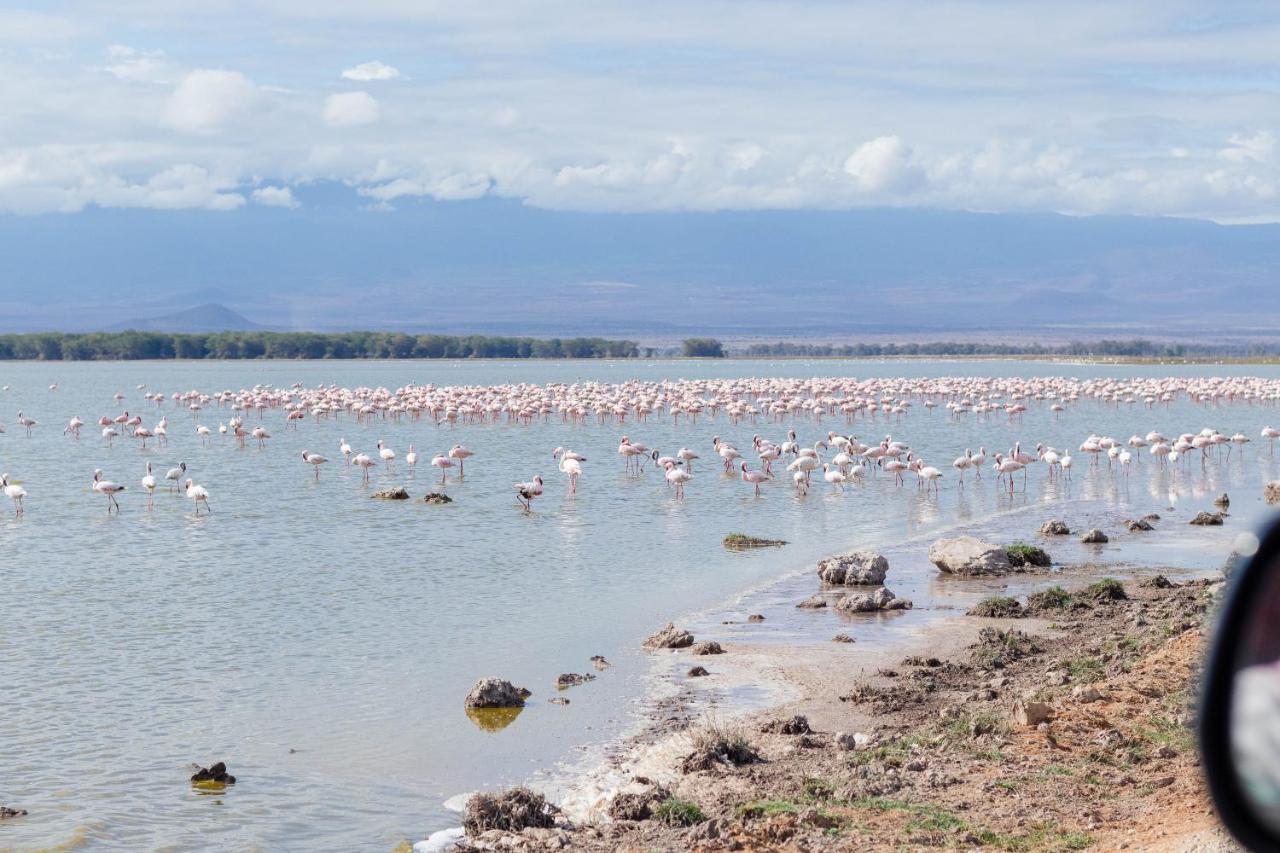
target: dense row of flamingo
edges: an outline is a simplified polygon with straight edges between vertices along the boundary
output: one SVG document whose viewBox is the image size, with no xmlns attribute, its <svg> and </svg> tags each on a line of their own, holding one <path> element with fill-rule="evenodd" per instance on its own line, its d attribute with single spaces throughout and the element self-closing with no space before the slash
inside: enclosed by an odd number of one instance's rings
<svg viewBox="0 0 1280 853">
<path fill-rule="evenodd" d="M 458 386 L 408 385 L 396 389 L 259 385 L 238 391 L 158 393 L 139 387 L 145 407 L 162 410 L 150 427 L 137 411 L 97 417 L 101 440 L 109 450 L 120 439 L 169 446 L 172 416 L 189 415 L 193 425 L 182 429 L 205 445 L 219 439 L 266 448 L 272 437 L 266 425 L 270 412 L 283 413 L 281 428 L 296 431 L 308 418 L 316 422 L 350 419 L 365 427 L 384 421 L 426 420 L 438 427 L 503 423 L 516 426 L 555 419 L 569 425 L 595 422 L 642 429 L 652 418 L 667 417 L 674 423 L 724 419 L 731 428 L 744 424 L 811 423 L 840 419 L 847 425 L 899 424 L 918 406 L 930 414 L 938 408 L 950 419 L 1006 417 L 1016 425 L 1030 406 L 1044 406 L 1054 417 L 1083 400 L 1108 406 L 1153 408 L 1186 398 L 1209 410 L 1228 404 L 1271 407 L 1280 402 L 1280 381 L 1271 379 L 1194 377 L 1121 379 L 948 377 L 940 378 L 757 378 L 645 382 Z M 708 451 L 718 457 L 726 474 L 737 476 L 760 495 L 764 485 L 775 479 L 774 464 L 783 466 L 797 494 L 807 494 L 817 472 L 833 490 L 884 472 L 899 486 L 913 474 L 919 488 L 937 492 L 944 477 L 954 476 L 962 489 L 966 472 L 977 478 L 988 468 L 1012 493 L 1019 471 L 1025 489 L 1028 469 L 1042 465 L 1051 479 L 1072 477 L 1072 452 L 1039 443 L 1031 453 L 1018 442 L 1004 454 L 968 449 L 944 467 L 928 463 L 911 445 L 890 435 L 868 443 L 830 428 L 813 444 L 801 443 L 793 428 L 779 442 L 756 434 L 742 452 L 734 442 L 715 436 Z M 1077 448 L 1096 467 L 1104 456 L 1109 467 L 1126 475 L 1146 451 L 1162 466 L 1184 464 L 1197 455 L 1204 466 L 1222 447 L 1227 458 L 1251 439 L 1209 428 L 1171 438 L 1155 430 L 1123 440 L 1090 434 Z M 695 450 L 685 446 L 668 456 L 624 435 L 617 448 L 626 472 L 640 476 L 651 461 L 680 500 L 694 477 Z M 197 515 L 209 509 L 209 492 L 186 475 L 185 462 L 167 471 L 159 482 L 148 464 L 140 485 L 151 507 L 155 490 L 162 484 L 192 500 Z M 377 465 L 396 473 L 402 457 L 382 439 L 371 452 L 358 451 L 343 437 L 336 447 L 345 464 L 360 469 L 365 484 Z M 444 486 L 452 468 L 462 477 L 473 451 L 457 442 L 428 459 Z M 550 455 L 572 493 L 577 492 L 587 456 L 559 446 Z M 106 499 L 108 512 L 119 511 L 117 496 L 127 488 L 96 470 L 90 487 Z M 513 485 L 518 500 L 527 510 L 545 488 L 541 475 Z M 0 486 L 21 517 L 28 491 L 4 473 Z M 300 455 L 318 480 L 328 457 L 306 449 Z M 403 457 L 404 471 L 412 477 L 421 456 L 411 443 Z M 78 441 L 87 422 L 73 415 L 62 432 Z M 40 422 L 19 410 L 16 423 L 30 437 Z M 1274 445 L 1280 431 L 1267 425 L 1259 435 Z M 226 413 L 215 427 L 203 422 L 209 411 Z"/>
</svg>

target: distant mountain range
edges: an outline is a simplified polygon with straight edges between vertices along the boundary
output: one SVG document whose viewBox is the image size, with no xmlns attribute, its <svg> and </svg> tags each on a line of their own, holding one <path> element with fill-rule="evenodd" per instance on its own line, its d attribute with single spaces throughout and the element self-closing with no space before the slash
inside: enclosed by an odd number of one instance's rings
<svg viewBox="0 0 1280 853">
<path fill-rule="evenodd" d="M 252 322 L 240 314 L 220 304 L 207 304 L 161 316 L 120 322 L 105 331 L 124 331 L 128 330 L 179 333 L 207 333 L 233 331 L 248 331 L 267 330 L 265 326 Z"/>
<path fill-rule="evenodd" d="M 68 216 L 0 216 L 0 331 L 154 328 L 174 329 L 383 330 L 425 333 L 629 338 L 644 343 L 704 335 L 747 340 L 963 339 L 1062 341 L 1081 338 L 1149 336 L 1209 341 L 1276 338 L 1280 323 L 1280 224 L 1228 226 L 1186 219 L 894 209 L 615 213 L 552 211 L 503 200 L 405 202 L 393 212 L 367 211 L 348 188 L 308 187 L 299 209 L 250 207 L 232 212 L 91 209 Z"/>
</svg>

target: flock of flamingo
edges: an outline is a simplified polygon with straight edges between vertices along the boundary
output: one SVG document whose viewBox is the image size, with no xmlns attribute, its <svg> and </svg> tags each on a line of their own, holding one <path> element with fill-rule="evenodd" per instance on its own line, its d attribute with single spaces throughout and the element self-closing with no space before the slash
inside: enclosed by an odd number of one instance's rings
<svg viewBox="0 0 1280 853">
<path fill-rule="evenodd" d="M 917 406 L 956 421 L 1004 418 L 1016 426 L 1030 405 L 1043 406 L 1055 418 L 1082 399 L 1106 406 L 1158 408 L 1186 398 L 1209 410 L 1231 404 L 1274 407 L 1280 399 L 1280 380 L 1206 377 L 1108 379 L 953 377 L 949 378 L 792 379 L 768 378 L 454 386 L 410 385 L 395 389 L 258 385 L 241 391 L 142 393 L 145 406 L 163 410 L 150 428 L 136 411 L 98 417 L 101 441 L 110 450 L 119 439 L 168 446 L 171 415 L 187 414 L 194 424 L 183 430 L 204 445 L 220 439 L 265 449 L 272 437 L 264 424 L 269 412 L 283 413 L 283 429 L 297 430 L 308 418 L 315 422 L 351 419 L 364 428 L 381 421 L 426 421 L 438 427 L 505 423 L 516 427 L 557 419 L 566 425 L 611 424 L 641 430 L 652 419 L 666 417 L 674 424 L 723 419 L 730 426 L 832 421 L 893 429 Z M 967 448 L 946 467 L 930 464 L 908 443 L 892 436 L 865 443 L 850 431 L 827 430 L 812 445 L 800 442 L 793 427 L 780 442 L 755 434 L 744 450 L 717 435 L 709 448 L 728 474 L 750 485 L 757 498 L 781 465 L 797 495 L 807 495 L 816 473 L 834 490 L 884 473 L 900 487 L 913 474 L 920 489 L 937 493 L 945 476 L 954 476 L 960 489 L 968 472 L 979 479 L 987 469 L 1012 493 L 1019 473 L 1025 490 L 1028 469 L 1042 465 L 1050 479 L 1071 478 L 1075 461 L 1071 451 L 1037 443 L 1032 453 L 1016 442 L 1006 453 Z M 1122 440 L 1091 434 L 1077 448 L 1096 468 L 1102 461 L 1125 476 L 1145 451 L 1161 466 L 1186 465 L 1196 457 L 1203 466 L 1220 453 L 1228 457 L 1251 441 L 1245 434 L 1208 428 L 1171 437 L 1154 430 Z M 669 455 L 623 435 L 617 448 L 625 473 L 640 476 L 651 461 L 680 501 L 693 478 L 698 452 L 686 446 Z M 193 502 L 196 515 L 211 512 L 208 490 L 188 476 L 185 462 L 157 477 L 148 461 L 140 483 L 150 509 L 157 487 L 177 491 Z M 375 466 L 395 473 L 399 454 L 381 439 L 371 452 L 358 452 L 342 437 L 337 449 L 345 465 L 359 468 L 366 485 Z M 453 467 L 461 478 L 474 451 L 455 443 L 428 459 L 444 486 Z M 550 455 L 574 495 L 588 457 L 558 446 Z M 95 469 L 90 488 L 105 498 L 108 513 L 121 511 L 117 496 L 128 487 L 106 477 Z M 542 476 L 512 484 L 517 500 L 526 511 L 545 490 Z M 0 475 L 0 487 L 21 518 L 28 490 L 7 474 Z M 306 449 L 300 455 L 317 480 L 329 457 Z M 408 476 L 412 477 L 421 458 L 412 443 L 402 458 Z M 73 415 L 62 432 L 78 441 L 87 422 Z M 30 437 L 38 421 L 19 410 L 16 423 Z M 201 422 L 209 409 L 227 413 L 215 428 Z M 1280 430 L 1267 426 L 1259 434 L 1273 446 Z"/>
</svg>

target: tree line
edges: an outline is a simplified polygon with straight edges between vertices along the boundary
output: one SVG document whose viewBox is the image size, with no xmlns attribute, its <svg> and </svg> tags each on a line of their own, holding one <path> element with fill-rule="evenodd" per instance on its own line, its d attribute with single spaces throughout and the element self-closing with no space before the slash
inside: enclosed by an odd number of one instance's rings
<svg viewBox="0 0 1280 853">
<path fill-rule="evenodd" d="M 124 332 L 0 334 L 0 360 L 84 361 L 89 360 L 233 359 L 387 359 L 546 358 L 550 359 L 635 358 L 642 354 L 637 342 L 590 337 L 538 339 L 522 337 L 420 335 L 374 332 L 318 333 L 286 332 L 167 333 L 140 331 Z"/>
<path fill-rule="evenodd" d="M 785 342 L 750 344 L 739 354 L 751 357 L 886 357 L 909 356 L 1023 356 L 1074 357 L 1181 358 L 1207 357 L 1264 356 L 1280 354 L 1280 343 L 1256 342 L 1230 345 L 1162 343 L 1142 339 L 1124 340 L 1103 339 L 1094 341 L 1074 341 L 1060 345 L 965 342 L 819 344 L 801 344 Z"/>
</svg>

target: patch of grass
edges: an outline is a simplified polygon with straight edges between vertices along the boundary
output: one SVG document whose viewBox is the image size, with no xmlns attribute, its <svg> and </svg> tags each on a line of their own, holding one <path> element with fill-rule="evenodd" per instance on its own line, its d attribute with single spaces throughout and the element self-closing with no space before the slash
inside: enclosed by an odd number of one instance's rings
<svg viewBox="0 0 1280 853">
<path fill-rule="evenodd" d="M 1013 792 L 1017 791 L 1019 786 L 1016 782 L 1002 780 L 995 783 L 996 787 L 1008 792 Z"/>
<path fill-rule="evenodd" d="M 653 809 L 653 819 L 672 826 L 688 826 L 705 821 L 706 817 L 700 808 L 694 803 L 674 797 L 669 797 Z"/>
<path fill-rule="evenodd" d="M 732 549 L 739 549 L 782 546 L 788 543 L 784 540 L 770 539 L 755 537 L 742 533 L 731 533 L 723 538 L 723 546 Z"/>
<path fill-rule="evenodd" d="M 1101 679 L 1105 673 L 1105 664 L 1100 660 L 1087 655 L 1082 655 L 1066 660 L 1066 670 L 1076 682 L 1090 683 Z"/>
<path fill-rule="evenodd" d="M 712 719 L 690 733 L 693 750 L 686 758 L 683 765 L 684 772 L 706 770 L 718 764 L 727 764 L 735 767 L 762 761 L 760 754 L 742 729 L 723 725 Z"/>
<path fill-rule="evenodd" d="M 915 819 L 911 823 L 913 829 L 948 832 L 963 828 L 968 825 L 954 814 L 932 806 L 891 799 L 868 797 L 849 802 L 851 808 L 863 808 L 878 811 L 900 811 L 913 815 Z"/>
<path fill-rule="evenodd" d="M 1084 596 L 1095 601 L 1109 601 L 1124 600 L 1128 597 L 1121 582 L 1113 578 L 1103 578 L 1103 579 L 1085 588 L 1083 592 Z"/>
<path fill-rule="evenodd" d="M 824 780 L 813 778 L 809 778 L 804 780 L 802 788 L 806 798 L 811 800 L 824 801 L 830 799 L 834 793 L 834 788 L 832 784 Z"/>
<path fill-rule="evenodd" d="M 1032 566 L 1039 567 L 1046 567 L 1051 565 L 1051 559 L 1044 549 L 1022 542 L 1016 542 L 1005 547 L 1006 553 L 1012 565 L 1016 567 Z"/>
<path fill-rule="evenodd" d="M 805 807 L 801 804 L 785 800 L 758 800 L 740 805 L 737 810 L 740 817 L 748 819 L 767 817 L 779 814 L 798 813 Z"/>
<path fill-rule="evenodd" d="M 1065 609 L 1070 606 L 1072 598 L 1070 594 L 1060 586 L 1056 585 L 1028 596 L 1028 609 L 1034 611 L 1057 610 Z"/>
<path fill-rule="evenodd" d="M 967 615 L 992 618 L 1015 618 L 1023 615 L 1023 609 L 1020 603 L 1014 598 L 1006 596 L 992 596 L 984 600 L 968 611 Z"/>
<path fill-rule="evenodd" d="M 1044 774 L 1052 776 L 1074 776 L 1076 772 L 1072 769 L 1061 765 L 1052 764 L 1045 767 Z"/>
</svg>

